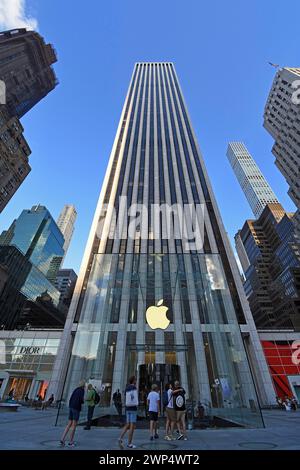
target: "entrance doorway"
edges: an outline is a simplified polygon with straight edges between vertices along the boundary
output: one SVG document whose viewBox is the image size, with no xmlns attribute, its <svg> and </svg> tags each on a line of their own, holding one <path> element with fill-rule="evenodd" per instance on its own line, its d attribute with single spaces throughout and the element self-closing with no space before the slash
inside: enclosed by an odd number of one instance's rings
<svg viewBox="0 0 300 470">
<path fill-rule="evenodd" d="M 163 393 L 167 384 L 170 383 L 174 384 L 176 380 L 180 381 L 180 367 L 176 364 L 159 364 L 149 363 L 140 365 L 138 371 L 138 381 L 139 387 L 140 403 L 143 403 L 144 405 L 145 416 L 147 416 L 147 398 L 148 394 L 151 390 L 152 384 L 157 384 L 160 395 L 161 401 L 161 410 L 163 410 Z"/>
<path fill-rule="evenodd" d="M 32 379 L 19 377 L 20 378 L 12 377 L 11 377 L 6 388 L 5 396 L 8 396 L 9 392 L 13 390 L 13 396 L 15 400 L 23 400 L 25 397 L 29 392 L 32 383 Z"/>
</svg>

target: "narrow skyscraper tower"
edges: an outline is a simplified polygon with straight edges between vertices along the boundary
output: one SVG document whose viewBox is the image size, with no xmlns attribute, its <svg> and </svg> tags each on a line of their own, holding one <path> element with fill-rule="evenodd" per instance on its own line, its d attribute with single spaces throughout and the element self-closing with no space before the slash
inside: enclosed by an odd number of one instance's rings
<svg viewBox="0 0 300 470">
<path fill-rule="evenodd" d="M 69 247 L 73 233 L 74 233 L 74 227 L 77 216 L 76 208 L 72 205 L 68 205 L 68 204 L 63 207 L 63 208 L 61 212 L 57 221 L 57 224 L 60 230 L 64 237 L 65 241 L 63 248 L 65 253 L 64 256 L 65 257 Z"/>
<path fill-rule="evenodd" d="M 190 120 L 173 64 L 169 62 L 157 63 L 136 63 L 125 102 L 71 305 L 53 376 L 48 392 L 67 399 L 79 380 L 84 379 L 102 388 L 101 407 L 96 407 L 95 413 L 110 412 L 113 391 L 124 389 L 129 376 L 136 375 L 141 396 L 156 382 L 161 392 L 167 383 L 179 380 L 185 389 L 188 400 L 201 401 L 209 406 L 213 415 L 248 426 L 262 426 L 255 388 L 251 374 L 239 323 L 242 327 L 249 356 L 255 365 L 255 375 L 262 403 L 273 402 L 274 392 L 258 337 L 242 286 L 234 257 L 228 241 Z"/>
<path fill-rule="evenodd" d="M 230 142 L 227 151 L 227 156 L 239 183 L 245 195 L 255 217 L 258 218 L 262 213 L 268 203 L 279 203 L 272 189 L 264 177 L 258 166 L 244 144 L 241 142 Z"/>
</svg>

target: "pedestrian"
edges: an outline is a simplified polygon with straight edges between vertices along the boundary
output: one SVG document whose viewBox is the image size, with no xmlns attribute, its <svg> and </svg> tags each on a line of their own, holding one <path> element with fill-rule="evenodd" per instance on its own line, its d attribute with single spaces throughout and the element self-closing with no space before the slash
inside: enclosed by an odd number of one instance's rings
<svg viewBox="0 0 300 470">
<path fill-rule="evenodd" d="M 186 425 L 185 421 L 186 415 L 186 410 L 185 395 L 186 393 L 183 387 L 181 387 L 179 381 L 176 381 L 174 385 L 176 385 L 175 386 L 172 393 L 173 395 L 174 404 L 174 408 L 176 412 L 176 419 L 178 427 L 179 433 L 178 440 L 182 439 L 187 440 L 186 429 Z"/>
<path fill-rule="evenodd" d="M 54 396 L 52 393 L 48 400 L 44 401 L 42 405 L 42 410 L 43 410 L 51 406 L 54 401 Z"/>
<path fill-rule="evenodd" d="M 75 444 L 74 439 L 76 428 L 78 423 L 82 405 L 84 402 L 84 396 L 85 382 L 81 381 L 78 386 L 73 392 L 70 398 L 69 403 L 69 420 L 61 438 L 60 443 L 61 446 L 65 446 L 65 441 L 67 436 L 70 430 L 70 440 L 68 444 L 69 447 L 76 447 L 76 442 Z"/>
<path fill-rule="evenodd" d="M 124 449 L 124 443 L 123 439 L 128 431 L 128 439 L 127 448 L 133 449 L 137 447 L 132 443 L 133 435 L 135 430 L 137 417 L 138 397 L 138 393 L 136 385 L 136 378 L 137 377 L 133 376 L 129 379 L 129 383 L 125 390 L 125 401 L 126 419 L 126 423 L 118 441 L 120 449 Z"/>
<path fill-rule="evenodd" d="M 122 418 L 122 398 L 119 388 L 118 390 L 114 392 L 113 397 L 113 401 L 118 414 L 120 419 Z"/>
<path fill-rule="evenodd" d="M 86 402 L 88 407 L 87 420 L 87 424 L 84 428 L 84 430 L 90 430 L 91 428 L 92 420 L 96 402 L 95 404 L 96 393 L 91 383 L 89 385 L 88 383 L 87 393 L 87 397 L 86 395 L 85 402 Z"/>
<path fill-rule="evenodd" d="M 285 410 L 287 411 L 291 411 L 291 402 L 288 396 L 286 396 L 284 402 Z"/>
<path fill-rule="evenodd" d="M 176 421 L 176 413 L 174 409 L 173 401 L 172 384 L 167 384 L 165 388 L 166 395 L 166 399 L 167 401 L 165 406 L 166 416 L 166 421 L 165 440 L 169 440 L 168 441 L 176 439 L 173 434 Z"/>
<path fill-rule="evenodd" d="M 280 409 L 284 409 L 282 398 L 277 396 L 276 399 L 278 405 Z"/>
<path fill-rule="evenodd" d="M 158 392 L 157 393 L 158 387 L 156 384 L 153 384 L 151 388 L 152 391 L 149 394 L 147 398 L 148 408 L 149 412 L 150 426 L 150 440 L 158 439 L 159 438 L 157 430 L 158 421 L 158 417 L 160 410 L 160 396 Z"/>
<path fill-rule="evenodd" d="M 294 411 L 298 410 L 297 409 L 297 401 L 295 397 L 292 397 L 291 402 L 291 409 Z"/>
<path fill-rule="evenodd" d="M 51 395 L 48 400 L 49 407 L 50 406 L 53 404 L 54 400 L 54 394 L 51 394 Z"/>
</svg>

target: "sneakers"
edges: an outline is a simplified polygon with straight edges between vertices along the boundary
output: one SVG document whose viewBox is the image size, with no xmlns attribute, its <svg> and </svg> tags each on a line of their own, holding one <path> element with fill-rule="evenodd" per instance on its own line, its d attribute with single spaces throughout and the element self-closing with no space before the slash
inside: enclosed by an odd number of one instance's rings
<svg viewBox="0 0 300 470">
<path fill-rule="evenodd" d="M 154 440 L 154 436 L 151 436 L 150 439 L 152 442 Z"/>
<path fill-rule="evenodd" d="M 60 439 L 59 445 L 60 447 L 64 447 L 65 446 L 65 442 L 61 440 Z"/>
<path fill-rule="evenodd" d="M 165 440 L 170 441 L 173 439 L 169 436 L 167 434 L 164 438 Z"/>
<path fill-rule="evenodd" d="M 154 436 L 155 439 L 158 439 L 159 437 L 160 436 L 156 433 Z"/>
<path fill-rule="evenodd" d="M 179 437 L 178 435 L 177 440 L 180 440 L 184 438 L 184 435 L 183 434 L 179 434 Z"/>
<path fill-rule="evenodd" d="M 127 447 L 127 448 L 134 449 L 136 448 L 136 445 L 132 444 L 128 444 Z"/>
<path fill-rule="evenodd" d="M 122 439 L 119 439 L 118 442 L 120 449 L 124 449 L 124 443 Z"/>
<path fill-rule="evenodd" d="M 76 447 L 77 444 L 74 442 L 69 442 L 68 445 L 68 447 Z"/>
</svg>

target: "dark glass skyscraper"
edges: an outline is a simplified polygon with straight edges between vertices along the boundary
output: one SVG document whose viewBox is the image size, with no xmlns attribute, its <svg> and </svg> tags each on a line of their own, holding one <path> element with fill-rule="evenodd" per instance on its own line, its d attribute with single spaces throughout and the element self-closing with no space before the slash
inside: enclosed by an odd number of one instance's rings
<svg viewBox="0 0 300 470">
<path fill-rule="evenodd" d="M 141 398 L 154 381 L 162 389 L 168 381 L 180 380 L 190 401 L 202 401 L 214 416 L 247 425 L 260 426 L 261 422 L 256 394 L 241 334 L 242 329 L 262 402 L 271 402 L 274 398 L 274 391 L 252 317 L 247 304 L 234 258 L 230 248 L 190 120 L 173 64 L 167 63 L 136 63 L 116 136 L 70 309 L 49 392 L 66 399 L 80 379 L 92 381 L 103 389 L 102 407 L 97 407 L 97 412 L 109 412 L 112 401 L 112 393 L 117 389 L 123 390 L 129 375 L 136 374 Z M 74 328 L 76 333 L 72 344 Z M 63 387 L 66 372 L 67 379 Z"/>
<path fill-rule="evenodd" d="M 23 210 L 19 217 L 13 223 L 8 230 L 3 232 L 0 237 L 0 245 L 3 244 L 15 245 L 21 252 L 27 256 L 28 260 L 42 272 L 49 280 L 54 281 L 60 266 L 64 253 L 63 247 L 64 243 L 64 238 L 56 223 L 47 209 L 43 206 L 37 205 L 28 210 Z"/>
</svg>

